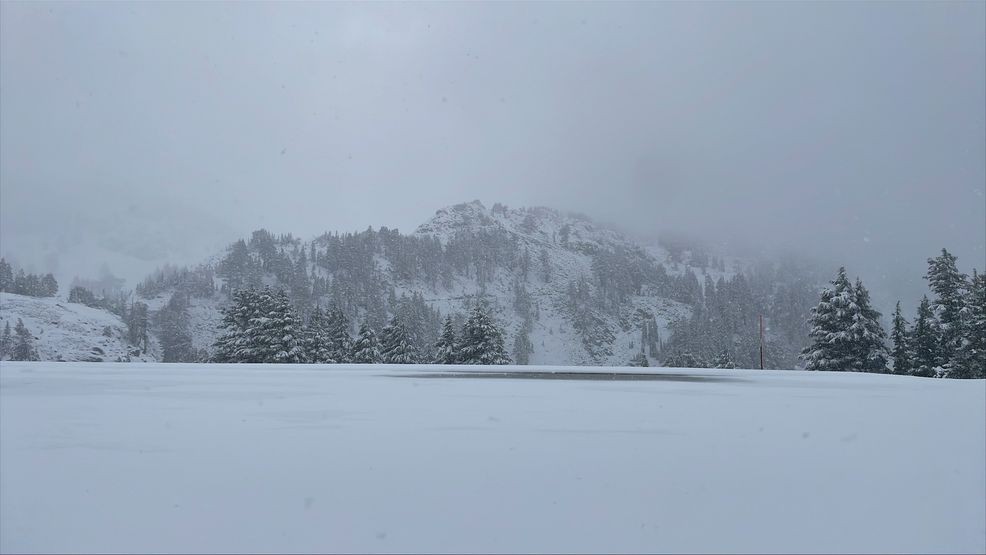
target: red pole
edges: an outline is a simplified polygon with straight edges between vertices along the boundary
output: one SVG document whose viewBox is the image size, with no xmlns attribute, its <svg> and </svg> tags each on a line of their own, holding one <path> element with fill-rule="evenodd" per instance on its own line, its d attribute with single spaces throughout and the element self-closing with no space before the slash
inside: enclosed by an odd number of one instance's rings
<svg viewBox="0 0 986 555">
<path fill-rule="evenodd" d="M 764 336 L 763 315 L 761 314 L 759 318 L 760 330 L 760 369 L 763 370 L 764 368 Z"/>
</svg>

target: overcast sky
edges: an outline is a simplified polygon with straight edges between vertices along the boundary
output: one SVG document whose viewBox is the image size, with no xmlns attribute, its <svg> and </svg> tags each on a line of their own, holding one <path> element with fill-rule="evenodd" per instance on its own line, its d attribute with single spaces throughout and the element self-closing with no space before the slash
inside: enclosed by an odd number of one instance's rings
<svg viewBox="0 0 986 555">
<path fill-rule="evenodd" d="M 96 200 L 142 214 L 166 205 L 172 221 L 214 219 L 217 225 L 188 221 L 188 227 L 240 234 L 259 227 L 307 236 L 326 230 L 354 230 L 385 225 L 409 231 L 443 205 L 469 200 L 573 209 L 648 236 L 667 229 L 772 246 L 795 245 L 804 253 L 841 260 L 869 280 L 919 281 L 925 259 L 945 245 L 959 254 L 966 270 L 984 266 L 986 226 L 986 2 L 593 3 L 122 3 L 1 3 L 0 8 L 0 209 L 5 253 L 17 253 L 13 237 L 56 230 L 70 213 L 100 213 Z"/>
</svg>

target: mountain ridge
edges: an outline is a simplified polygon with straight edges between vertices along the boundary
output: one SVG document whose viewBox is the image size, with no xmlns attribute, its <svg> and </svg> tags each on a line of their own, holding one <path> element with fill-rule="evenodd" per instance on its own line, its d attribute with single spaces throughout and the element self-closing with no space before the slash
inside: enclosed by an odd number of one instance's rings
<svg viewBox="0 0 986 555">
<path fill-rule="evenodd" d="M 437 336 L 438 322 L 450 315 L 460 324 L 464 314 L 477 302 L 487 303 L 504 330 L 515 361 L 533 364 L 626 365 L 642 351 L 649 364 L 658 364 L 669 355 L 663 348 L 691 317 L 705 310 L 705 292 L 724 287 L 755 266 L 734 258 L 727 267 L 724 259 L 678 241 L 648 246 L 589 218 L 544 207 L 510 208 L 498 203 L 489 208 L 476 200 L 442 208 L 408 235 L 385 227 L 350 233 L 328 232 L 308 240 L 258 230 L 193 268 L 164 267 L 137 285 L 134 301 L 148 305 L 152 340 L 146 348 L 159 359 L 167 333 L 159 323 L 175 295 L 186 299 L 181 304 L 194 356 L 203 357 L 217 336 L 221 310 L 233 289 L 246 286 L 272 286 L 287 289 L 297 310 L 305 316 L 314 307 L 339 306 L 354 323 L 366 322 L 378 330 L 395 314 L 414 321 L 419 350 L 427 355 Z M 792 366 L 791 348 L 787 348 L 782 361 Z M 735 340 L 720 348 L 728 350 Z"/>
</svg>

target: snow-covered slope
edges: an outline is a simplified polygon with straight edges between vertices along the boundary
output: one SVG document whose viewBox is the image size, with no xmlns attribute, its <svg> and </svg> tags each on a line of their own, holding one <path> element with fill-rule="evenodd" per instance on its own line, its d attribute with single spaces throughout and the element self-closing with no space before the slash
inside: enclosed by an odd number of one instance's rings
<svg viewBox="0 0 986 555">
<path fill-rule="evenodd" d="M 743 265 L 741 259 L 729 258 L 729 265 L 694 262 L 696 254 L 676 244 L 674 254 L 660 246 L 644 247 L 620 233 L 580 215 L 564 213 L 542 207 L 511 209 L 497 203 L 491 209 L 476 201 L 441 209 L 408 236 L 385 228 L 352 234 L 326 234 L 307 241 L 259 230 L 239 244 L 239 256 L 232 257 L 233 249 L 215 254 L 196 267 L 158 272 L 138 290 L 137 300 L 148 304 L 153 317 L 177 291 L 189 298 L 188 327 L 196 357 L 209 349 L 217 336 L 221 310 L 231 288 L 251 283 L 286 288 L 302 313 L 314 306 L 341 306 L 356 325 L 366 321 L 379 330 L 408 298 L 431 309 L 418 350 L 431 349 L 440 323 L 433 314 L 462 316 L 479 300 L 489 305 L 506 333 L 506 348 L 516 360 L 515 339 L 526 335 L 530 345 L 529 364 L 625 365 L 640 352 L 645 336 L 650 365 L 658 364 L 660 343 L 669 339 L 671 323 L 691 314 L 696 296 L 682 290 L 702 292 L 701 280 L 731 279 Z M 160 355 L 159 346 L 152 341 L 151 354 Z M 239 276 L 237 284 L 229 285 L 232 275 Z M 237 259 L 235 272 L 228 260 Z M 158 331 L 151 317 L 151 332 Z"/>
<path fill-rule="evenodd" d="M 600 253 L 619 253 L 620 259 L 647 269 L 655 269 L 659 261 L 633 241 L 582 216 L 565 214 L 546 208 L 508 209 L 499 204 L 490 209 L 476 201 L 438 210 L 433 218 L 420 225 L 410 238 L 436 238 L 445 250 L 453 243 L 461 245 L 479 237 L 471 246 L 473 259 L 451 273 L 447 282 L 424 279 L 419 261 L 416 274 L 409 276 L 394 267 L 393 253 L 381 246 L 386 229 L 364 241 L 370 245 L 359 247 L 372 251 L 371 270 L 364 270 L 364 282 L 373 282 L 378 297 L 422 295 L 425 303 L 443 316 L 467 313 L 472 303 L 479 299 L 488 304 L 505 331 L 508 351 L 528 320 L 532 364 L 605 364 L 625 365 L 640 349 L 641 321 L 652 319 L 662 337 L 667 337 L 669 322 L 688 313 L 690 309 L 647 286 L 632 293 L 608 311 L 582 310 L 591 317 L 592 329 L 580 326 L 571 306 L 571 287 L 581 280 L 594 289 L 593 258 Z M 339 264 L 343 267 L 331 269 L 324 264 L 332 236 L 324 235 L 309 241 L 279 238 L 269 249 L 276 249 L 295 266 L 301 253 L 307 255 L 305 272 L 332 285 L 340 273 L 351 274 L 352 258 Z M 192 297 L 189 315 L 195 346 L 208 348 L 216 337 L 219 311 L 227 296 L 220 294 L 216 297 Z M 291 289 L 291 285 L 278 279 L 269 259 L 265 263 L 256 244 L 248 240 L 250 255 L 266 270 L 259 283 Z M 475 261 L 494 249 L 492 242 L 510 252 L 491 262 L 481 278 Z M 367 299 L 353 300 L 351 287 L 342 301 L 360 303 L 349 315 L 357 323 L 367 319 Z M 536 306 L 534 318 L 517 308 L 516 298 L 518 285 Z M 153 312 L 165 304 L 176 289 L 168 287 L 146 300 Z M 313 300 L 323 307 L 338 301 L 327 294 Z M 219 270 L 223 254 L 207 261 L 204 265 Z M 396 308 L 388 304 L 385 309 L 389 316 Z"/>
<path fill-rule="evenodd" d="M 530 358 L 531 364 L 604 364 L 625 365 L 640 349 L 640 329 L 635 318 L 639 315 L 655 316 L 662 337 L 669 336 L 668 325 L 673 319 L 689 313 L 688 307 L 649 290 L 630 296 L 617 315 L 600 313 L 596 314 L 612 339 L 597 349 L 587 350 L 583 335 L 573 328 L 572 316 L 566 306 L 569 285 L 583 278 L 592 281 L 593 252 L 618 250 L 647 264 L 656 264 L 657 260 L 630 239 L 612 230 L 597 225 L 587 218 L 546 208 L 510 209 L 498 204 L 489 210 L 479 200 L 438 210 L 434 217 L 417 228 L 415 235 L 434 236 L 444 243 L 463 233 L 501 232 L 516 241 L 519 249 L 527 249 L 533 259 L 531 276 L 522 281 L 539 307 L 539 317 L 534 322 L 529 336 L 535 349 Z M 472 295 L 481 295 L 491 300 L 508 333 L 508 345 L 522 325 L 522 319 L 511 309 L 518 272 L 500 268 L 489 284 L 479 287 L 473 280 L 457 279 L 452 289 L 441 295 L 430 295 L 421 283 L 400 284 L 404 290 L 424 290 L 426 299 L 445 313 L 463 309 L 462 300 Z M 535 275 L 540 269 L 542 252 L 550 268 L 550 279 L 538 279 Z"/>
<path fill-rule="evenodd" d="M 43 360 L 80 361 L 118 361 L 122 360 L 153 361 L 153 357 L 137 352 L 126 340 L 126 325 L 115 315 L 103 310 L 65 301 L 59 298 L 39 298 L 0 292 L 0 330 L 8 322 L 12 329 L 20 318 L 31 332 L 38 355 Z"/>
<path fill-rule="evenodd" d="M 616 375 L 601 380 L 438 378 L 451 367 L 77 364 L 5 363 L 0 372 L 0 552 L 182 553 L 984 553 L 986 541 L 986 381 L 942 380 L 854 373 L 674 370 L 649 377 Z M 614 369 L 550 368 L 573 373 Z"/>
</svg>

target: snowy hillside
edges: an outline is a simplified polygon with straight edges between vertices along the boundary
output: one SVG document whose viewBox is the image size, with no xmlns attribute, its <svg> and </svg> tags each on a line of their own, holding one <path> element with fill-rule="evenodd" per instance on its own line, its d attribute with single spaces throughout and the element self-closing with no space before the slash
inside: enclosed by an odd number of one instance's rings
<svg viewBox="0 0 986 555">
<path fill-rule="evenodd" d="M 444 244 L 457 237 L 481 233 L 503 233 L 521 249 L 537 259 L 532 265 L 549 267 L 550 277 L 542 280 L 530 275 L 523 279 L 523 284 L 538 307 L 539 313 L 531 328 L 530 339 L 535 351 L 530 356 L 530 364 L 606 364 L 625 365 L 640 349 L 639 318 L 654 316 L 660 334 L 667 338 L 669 322 L 690 312 L 687 306 L 659 295 L 657 291 L 644 289 L 640 294 L 630 295 L 614 314 L 596 313 L 604 338 L 599 345 L 589 345 L 594 339 L 574 326 L 573 315 L 566 307 L 570 284 L 593 277 L 593 253 L 620 250 L 644 265 L 653 267 L 656 262 L 635 243 L 614 231 L 594 225 L 590 220 L 541 207 L 513 210 L 497 205 L 491 210 L 477 200 L 438 211 L 432 219 L 417 228 L 415 235 L 436 237 Z M 442 295 L 424 294 L 427 301 L 444 313 L 466 310 L 463 300 L 476 295 L 493 299 L 500 319 L 507 324 L 508 344 L 522 328 L 523 318 L 511 308 L 515 296 L 514 285 L 522 277 L 517 270 L 499 268 L 486 285 L 480 286 L 472 279 L 459 279 Z M 404 291 L 427 289 L 419 283 L 400 283 Z"/>
<path fill-rule="evenodd" d="M 120 360 L 153 361 L 154 357 L 138 354 L 127 341 L 127 328 L 120 318 L 104 310 L 67 302 L 63 299 L 31 297 L 0 292 L 0 330 L 8 323 L 12 329 L 20 318 L 33 336 L 35 347 L 41 360 L 80 361 L 116 361 Z"/>
<path fill-rule="evenodd" d="M 506 346 L 513 361 L 523 364 L 626 365 L 643 351 L 650 365 L 660 365 L 670 354 L 688 350 L 709 360 L 725 353 L 741 366 L 757 361 L 757 316 L 764 313 L 767 319 L 767 367 L 792 367 L 806 335 L 804 323 L 809 305 L 817 300 L 817 283 L 794 266 L 770 263 L 759 266 L 732 257 L 712 257 L 681 242 L 644 247 L 630 238 L 581 216 L 540 207 L 511 209 L 496 203 L 491 209 L 476 201 L 443 208 L 409 235 L 385 227 L 356 233 L 327 233 L 308 241 L 261 230 L 190 267 L 164 266 L 136 286 L 135 295 L 125 300 L 148 305 L 149 352 L 160 361 L 181 362 L 204 360 L 218 335 L 221 311 L 235 288 L 269 286 L 285 289 L 303 319 L 316 307 L 338 307 L 347 317 L 354 333 L 362 322 L 379 332 L 395 314 L 408 324 L 422 361 L 429 361 L 442 320 L 450 315 L 460 327 L 464 316 L 476 303 L 488 304 L 505 333 Z M 71 343 L 61 347 L 50 341 L 39 351 L 44 359 L 77 348 Z M 708 340 L 709 315 L 716 318 L 717 341 Z M 40 319 L 36 333 L 41 334 L 51 320 Z M 688 323 L 693 314 L 705 315 L 703 321 Z"/>
<path fill-rule="evenodd" d="M 327 234 L 309 241 L 258 231 L 248 240 L 200 266 L 199 272 L 215 272 L 219 291 L 190 294 L 189 320 L 196 348 L 207 348 L 217 336 L 219 310 L 231 290 L 249 284 L 288 288 L 303 312 L 313 306 L 342 306 L 354 323 L 369 321 L 377 330 L 410 298 L 433 312 L 433 318 L 464 315 L 478 299 L 490 305 L 506 333 L 508 349 L 523 332 L 534 348 L 529 357 L 530 364 L 625 364 L 640 350 L 641 326 L 650 321 L 656 338 L 669 335 L 668 323 L 689 313 L 689 307 L 662 294 L 644 280 L 604 311 L 574 306 L 573 287 L 581 281 L 588 297 L 599 269 L 597 257 L 610 253 L 645 273 L 656 271 L 657 261 L 629 239 L 582 218 L 543 208 L 509 210 L 499 205 L 490 210 L 477 201 L 440 210 L 411 235 L 403 236 L 387 228 L 342 236 Z M 175 278 L 166 276 L 141 291 L 152 312 L 163 306 L 182 286 L 172 284 Z M 429 329 L 420 333 L 424 338 L 420 350 L 429 349 L 438 325 L 432 322 Z M 439 262 L 425 259 L 438 251 Z M 445 266 L 440 277 L 436 268 L 443 262 Z"/>
<path fill-rule="evenodd" d="M 418 351 L 427 354 L 434 344 L 441 319 L 450 315 L 460 320 L 477 301 L 489 304 L 506 333 L 506 343 L 514 360 L 531 364 L 626 364 L 643 350 L 652 366 L 659 363 L 674 322 L 686 319 L 716 286 L 725 292 L 717 297 L 729 303 L 737 333 L 722 335 L 731 343 L 707 347 L 708 356 L 732 348 L 739 363 L 753 364 L 754 315 L 774 305 L 770 299 L 784 275 L 761 277 L 758 291 L 738 273 L 747 266 L 732 258 L 728 267 L 720 260 L 688 251 L 670 253 L 659 247 L 644 247 L 617 232 L 581 216 L 540 207 L 512 209 L 496 204 L 491 209 L 475 201 L 442 209 L 408 236 L 387 228 L 344 234 L 325 234 L 309 241 L 259 230 L 193 271 L 158 275 L 139 289 L 154 311 L 178 291 L 189 296 L 193 338 L 198 348 L 207 347 L 216 336 L 217 311 L 233 288 L 269 285 L 286 289 L 303 315 L 315 307 L 339 306 L 356 327 L 364 322 L 379 331 L 394 313 L 413 320 Z M 774 343 L 768 363 L 774 367 L 795 364 L 807 308 L 790 305 L 790 311 L 773 320 L 767 339 Z M 802 299 L 817 295 L 809 281 L 799 282 Z M 219 287 L 212 291 L 213 272 Z M 196 291 L 187 293 L 193 281 Z"/>
<path fill-rule="evenodd" d="M 0 372 L 0 553 L 42 552 L 536 553 L 983 553 L 986 546 L 986 383 L 982 380 L 938 380 L 855 373 L 684 370 L 592 375 L 617 369 L 545 368 L 536 373 L 479 377 L 476 367 L 72 364 L 3 363 Z"/>
</svg>

